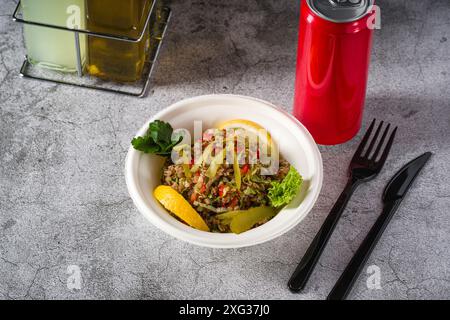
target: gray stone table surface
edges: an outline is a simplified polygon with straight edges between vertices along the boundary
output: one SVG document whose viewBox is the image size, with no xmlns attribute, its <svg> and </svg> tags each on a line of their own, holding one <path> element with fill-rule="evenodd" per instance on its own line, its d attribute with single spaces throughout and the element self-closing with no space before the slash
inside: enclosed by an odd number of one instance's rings
<svg viewBox="0 0 450 320">
<path fill-rule="evenodd" d="M 292 106 L 295 71 L 299 1 L 275 0 L 221 0 L 172 1 L 173 17 L 148 98 L 140 99 L 19 78 L 18 71 L 25 53 L 21 25 L 12 22 L 10 15 L 17 1 L 0 0 L 0 299 L 169 299 L 178 298 L 261 299 L 324 299 L 380 212 L 382 189 L 394 172 L 411 159 L 426 151 L 432 151 L 434 155 L 390 224 L 367 264 L 379 266 L 381 273 L 381 289 L 368 289 L 366 270 L 361 274 L 349 299 L 449 299 L 450 292 L 450 2 L 446 0 L 423 1 L 401 0 L 378 0 L 382 13 L 382 27 L 375 35 L 363 130 L 372 118 L 388 120 L 400 127 L 391 155 L 381 175 L 375 180 L 358 188 L 303 294 L 291 294 L 285 284 L 346 183 L 346 168 L 361 136 L 343 145 L 321 148 L 324 165 L 324 186 L 316 206 L 303 222 L 286 234 L 265 244 L 237 250 L 206 249 L 179 241 L 155 228 L 137 211 L 128 195 L 123 174 L 124 161 L 131 137 L 144 122 L 158 111 L 183 98 L 212 93 L 230 93 L 248 95 L 268 100 L 290 111 Z M 79 266 L 81 274 L 81 289 L 70 290 L 67 285 L 71 265 Z"/>
</svg>

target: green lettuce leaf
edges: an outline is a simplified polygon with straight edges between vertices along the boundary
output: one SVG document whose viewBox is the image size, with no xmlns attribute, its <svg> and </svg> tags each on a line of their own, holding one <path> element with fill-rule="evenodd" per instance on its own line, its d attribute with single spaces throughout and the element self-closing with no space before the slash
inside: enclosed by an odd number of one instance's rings
<svg viewBox="0 0 450 320">
<path fill-rule="evenodd" d="M 297 194 L 302 184 L 303 180 L 301 176 L 293 166 L 291 165 L 288 173 L 284 179 L 281 182 L 275 181 L 271 183 L 272 185 L 268 193 L 268 197 L 271 202 L 271 205 L 276 208 L 290 203 Z"/>
</svg>

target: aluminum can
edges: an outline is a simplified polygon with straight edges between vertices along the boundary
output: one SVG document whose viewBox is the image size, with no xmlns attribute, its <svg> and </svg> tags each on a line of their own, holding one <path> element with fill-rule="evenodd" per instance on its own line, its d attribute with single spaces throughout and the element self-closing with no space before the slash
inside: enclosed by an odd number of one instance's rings
<svg viewBox="0 0 450 320">
<path fill-rule="evenodd" d="M 348 141 L 356 135 L 361 127 L 369 69 L 373 30 L 371 26 L 374 4 L 374 0 L 301 0 L 301 6 L 297 60 L 294 106 L 294 116 L 306 126 L 318 144 L 333 145 Z"/>
</svg>

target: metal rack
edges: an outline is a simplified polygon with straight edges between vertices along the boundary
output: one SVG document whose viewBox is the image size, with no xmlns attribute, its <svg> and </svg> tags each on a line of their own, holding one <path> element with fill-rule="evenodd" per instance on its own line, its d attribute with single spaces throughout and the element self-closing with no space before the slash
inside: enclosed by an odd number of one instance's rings
<svg viewBox="0 0 450 320">
<path fill-rule="evenodd" d="M 104 91 L 118 93 L 138 97 L 144 97 L 148 94 L 151 76 L 155 66 L 158 57 L 171 15 L 171 9 L 166 6 L 156 9 L 156 5 L 157 1 L 154 1 L 146 19 L 144 26 L 138 37 L 135 38 L 126 36 L 95 32 L 85 29 L 72 29 L 65 27 L 26 20 L 22 17 L 21 6 L 21 1 L 19 1 L 12 16 L 15 22 L 41 27 L 45 27 L 73 33 L 76 51 L 77 63 L 77 70 L 76 74 L 67 73 L 41 68 L 30 63 L 26 56 L 19 73 L 22 77 L 68 85 Z M 150 33 L 150 46 L 143 69 L 141 80 L 133 83 L 120 83 L 104 80 L 84 73 L 81 57 L 80 40 L 79 34 L 84 34 L 88 36 L 104 38 L 114 40 L 136 43 L 141 41 L 148 30 L 149 25 L 152 26 Z"/>
</svg>

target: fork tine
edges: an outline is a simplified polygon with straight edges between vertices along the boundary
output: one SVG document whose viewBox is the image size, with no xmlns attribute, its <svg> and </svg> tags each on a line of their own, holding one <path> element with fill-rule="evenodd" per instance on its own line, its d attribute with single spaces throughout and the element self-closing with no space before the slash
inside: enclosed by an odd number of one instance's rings
<svg viewBox="0 0 450 320">
<path fill-rule="evenodd" d="M 367 130 L 363 138 L 356 151 L 355 152 L 353 159 L 357 158 L 357 157 L 361 156 L 363 150 L 373 130 L 376 120 L 374 118 L 371 124 Z"/>
<path fill-rule="evenodd" d="M 384 122 L 382 121 L 381 121 L 377 128 L 377 129 L 374 136 L 371 140 L 370 144 L 366 152 L 365 153 L 365 157 L 368 158 L 369 158 L 371 152 L 374 147 L 376 142 L 379 135 Z"/>
<path fill-rule="evenodd" d="M 391 134 L 386 146 L 382 154 L 380 159 L 377 163 L 377 165 L 380 169 L 383 166 L 386 160 L 392 145 L 394 139 L 397 131 L 397 127 L 396 126 Z"/>
<path fill-rule="evenodd" d="M 389 132 L 390 126 L 390 124 L 388 123 L 386 128 L 385 128 L 384 132 L 376 149 L 371 159 L 375 161 L 377 158 L 380 151 L 382 147 L 388 132 Z"/>
</svg>

